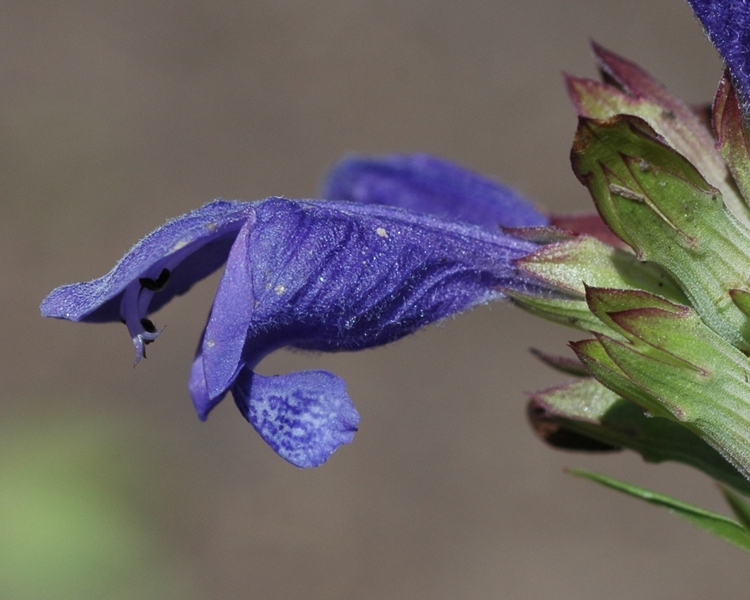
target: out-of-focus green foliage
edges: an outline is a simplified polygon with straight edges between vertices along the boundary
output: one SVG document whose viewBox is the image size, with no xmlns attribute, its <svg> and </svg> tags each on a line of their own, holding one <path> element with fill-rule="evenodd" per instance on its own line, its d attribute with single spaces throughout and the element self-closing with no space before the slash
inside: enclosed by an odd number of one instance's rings
<svg viewBox="0 0 750 600">
<path fill-rule="evenodd" d="M 0 597 L 4 600 L 168 599 L 189 597 L 175 569 L 170 565 L 168 556 L 160 546 L 158 532 L 150 526 L 156 515 L 149 515 L 142 496 L 148 493 L 149 474 L 126 428 L 107 421 L 70 422 L 47 420 L 17 427 L 4 421 L 0 435 Z"/>
</svg>

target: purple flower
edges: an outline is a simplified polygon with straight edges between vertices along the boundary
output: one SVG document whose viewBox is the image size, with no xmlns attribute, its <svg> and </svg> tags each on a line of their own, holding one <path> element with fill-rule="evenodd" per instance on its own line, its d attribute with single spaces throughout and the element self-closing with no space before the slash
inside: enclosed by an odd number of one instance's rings
<svg viewBox="0 0 750 600">
<path fill-rule="evenodd" d="M 713 44 L 717 48 L 730 72 L 743 104 L 743 111 L 746 115 L 750 114 L 750 2 L 746 0 L 687 0 L 702 24 L 707 35 Z"/>
<path fill-rule="evenodd" d="M 202 420 L 230 390 L 241 413 L 278 454 L 299 468 L 321 465 L 337 447 L 351 441 L 360 419 L 340 379 L 326 371 L 309 371 L 266 377 L 254 373 L 255 366 L 269 353 L 283 346 L 322 351 L 357 350 L 392 342 L 428 324 L 490 300 L 502 298 L 505 288 L 543 295 L 547 291 L 515 268 L 512 261 L 533 251 L 537 246 L 499 232 L 388 206 L 324 201 L 295 201 L 272 197 L 259 203 L 214 202 L 165 224 L 133 247 L 107 275 L 92 281 L 57 288 L 41 303 L 42 316 L 89 322 L 124 321 L 136 348 L 136 363 L 144 354 L 144 347 L 160 334 L 149 315 L 226 262 L 226 266 L 192 368 L 189 387 L 197 412 Z"/>
<path fill-rule="evenodd" d="M 63 286 L 53 290 L 41 305 L 42 316 L 92 323 L 122 321 L 127 327 L 136 350 L 136 365 L 144 355 L 144 346 L 154 341 L 160 333 L 148 318 L 149 314 L 155 312 L 175 296 L 185 293 L 195 283 L 212 273 L 224 263 L 230 248 L 240 229 L 252 213 L 251 204 L 218 201 L 168 222 L 135 245 L 107 275 L 88 282 Z"/>
<path fill-rule="evenodd" d="M 482 226 L 494 232 L 500 227 L 536 227 L 548 225 L 548 219 L 514 191 L 464 168 L 431 156 L 418 154 L 414 155 L 397 155 L 374 158 L 353 157 L 344 159 L 332 169 L 320 196 L 333 200 L 344 200 L 367 204 L 372 203 L 396 206 L 454 221 Z"/>
</svg>

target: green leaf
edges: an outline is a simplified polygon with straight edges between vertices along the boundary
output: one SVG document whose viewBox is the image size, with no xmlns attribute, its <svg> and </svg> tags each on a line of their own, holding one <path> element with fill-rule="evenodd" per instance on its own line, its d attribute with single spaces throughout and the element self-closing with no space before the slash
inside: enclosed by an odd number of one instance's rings
<svg viewBox="0 0 750 600">
<path fill-rule="evenodd" d="M 746 530 L 750 530 L 750 505 L 736 493 L 724 486 L 720 486 L 720 488 L 735 515 Z"/>
<path fill-rule="evenodd" d="M 578 469 L 573 469 L 568 472 L 575 476 L 590 480 L 616 490 L 643 500 L 651 504 L 665 508 L 703 530 L 750 553 L 750 532 L 737 522 L 729 518 L 680 501 L 671 497 L 626 483 L 606 476 Z"/>
</svg>

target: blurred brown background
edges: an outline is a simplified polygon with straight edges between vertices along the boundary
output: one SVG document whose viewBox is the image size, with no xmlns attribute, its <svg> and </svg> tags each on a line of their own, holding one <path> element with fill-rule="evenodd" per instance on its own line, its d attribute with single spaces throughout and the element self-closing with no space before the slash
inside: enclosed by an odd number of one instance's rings
<svg viewBox="0 0 750 600">
<path fill-rule="evenodd" d="M 729 596 L 746 587 L 746 556 L 660 510 L 563 474 L 566 466 L 585 466 L 723 511 L 713 484 L 682 466 L 649 466 L 635 456 L 593 457 L 555 452 L 538 441 L 525 423 L 525 393 L 563 379 L 527 355 L 530 346 L 558 352 L 576 333 L 537 321 L 507 305 L 482 308 L 386 348 L 347 355 L 274 354 L 262 365 L 265 374 L 301 368 L 327 368 L 344 377 L 363 421 L 356 439 L 318 470 L 299 471 L 272 454 L 228 400 L 203 424 L 195 416 L 186 389 L 189 364 L 217 282 L 216 276 L 154 317 L 166 330 L 137 369 L 132 368 L 134 350 L 123 327 L 75 325 L 39 319 L 38 304 L 51 287 L 104 274 L 131 244 L 164 221 L 214 198 L 259 199 L 271 195 L 313 197 L 327 167 L 344 153 L 431 152 L 503 180 L 550 210 L 585 210 L 589 198 L 569 171 L 568 153 L 575 122 L 561 84 L 560 71 L 594 76 L 589 37 L 639 62 L 691 103 L 711 100 L 721 65 L 681 0 L 379 1 L 222 0 L 215 2 L 33 2 L 4 0 L 0 22 L 0 257 L 2 268 L 0 443 L 0 599 L 38 598 L 266 598 L 270 599 L 699 598 Z"/>
</svg>

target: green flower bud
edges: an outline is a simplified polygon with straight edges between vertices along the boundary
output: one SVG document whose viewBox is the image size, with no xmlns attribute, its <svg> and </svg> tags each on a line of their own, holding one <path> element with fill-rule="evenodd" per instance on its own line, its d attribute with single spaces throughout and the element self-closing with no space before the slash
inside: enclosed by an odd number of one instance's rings
<svg viewBox="0 0 750 600">
<path fill-rule="evenodd" d="M 674 461 L 689 465 L 746 494 L 750 493 L 750 483 L 718 452 L 685 427 L 671 420 L 647 416 L 639 406 L 622 398 L 593 379 L 582 379 L 531 394 L 528 409 L 528 414 L 533 427 L 545 441 L 558 448 L 578 450 L 602 451 L 626 448 L 641 454 L 644 460 L 655 463 Z"/>
<path fill-rule="evenodd" d="M 656 416 L 668 418 L 681 424 L 715 448 L 745 476 L 750 475 L 750 448 L 746 442 L 750 437 L 750 364 L 745 355 L 708 327 L 694 310 L 641 291 L 588 288 L 587 293 L 588 304 L 593 313 L 627 341 L 599 335 L 594 343 L 578 343 L 573 346 L 580 358 L 603 384 L 622 396 L 639 404 Z"/>
<path fill-rule="evenodd" d="M 692 305 L 711 328 L 740 349 L 750 351 L 750 324 L 745 314 L 735 303 L 731 291 L 750 292 L 750 232 L 725 208 L 720 195 L 685 158 L 666 145 L 644 121 L 636 117 L 621 115 L 604 122 L 581 118 L 572 152 L 572 162 L 577 176 L 589 189 L 600 213 L 611 229 L 635 250 L 639 258 L 657 263 L 676 279 Z"/>
</svg>

